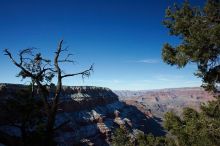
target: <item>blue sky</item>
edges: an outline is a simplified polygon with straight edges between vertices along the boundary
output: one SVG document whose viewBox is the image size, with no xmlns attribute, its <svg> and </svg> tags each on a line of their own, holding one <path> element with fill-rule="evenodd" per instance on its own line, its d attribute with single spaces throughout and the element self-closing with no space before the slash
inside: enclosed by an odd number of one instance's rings
<svg viewBox="0 0 220 146">
<path fill-rule="evenodd" d="M 36 47 L 48 58 L 52 58 L 58 42 L 60 39 L 64 39 L 64 46 L 68 47 L 70 52 L 74 54 L 73 58 L 76 60 L 75 65 L 70 64 L 63 67 L 66 72 L 76 72 L 88 68 L 90 64 L 95 64 L 94 68 L 94 72 L 91 77 L 83 81 L 80 77 L 68 78 L 63 81 L 65 85 L 91 85 L 108 87 L 112 89 L 122 89 L 135 90 L 198 86 L 201 84 L 201 80 L 193 76 L 193 72 L 197 68 L 192 64 L 183 69 L 178 69 L 167 65 L 162 62 L 161 55 L 162 47 L 164 43 L 168 42 L 174 45 L 180 41 L 174 37 L 169 36 L 168 30 L 162 24 L 167 6 L 172 5 L 174 2 L 181 3 L 181 0 L 87 0 L 23 0 L 0 0 L 0 49 L 9 48 L 15 56 L 20 49 L 31 47 Z M 3 53 L 0 53 L 0 61 L 1 69 L 0 76 L 0 82 L 19 83 L 27 83 L 19 78 L 15 77 L 18 71 Z M 204 1 L 194 0 L 189 1 L 195 5 L 203 5 Z"/>
</svg>

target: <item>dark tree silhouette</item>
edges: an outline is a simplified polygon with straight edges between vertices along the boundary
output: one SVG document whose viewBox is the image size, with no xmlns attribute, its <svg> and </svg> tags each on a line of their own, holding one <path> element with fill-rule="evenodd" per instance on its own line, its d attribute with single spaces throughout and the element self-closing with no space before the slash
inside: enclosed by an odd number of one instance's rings
<svg viewBox="0 0 220 146">
<path fill-rule="evenodd" d="M 53 62 L 53 64 L 51 60 L 43 58 L 41 54 L 40 53 L 34 54 L 34 48 L 30 48 L 24 49 L 19 53 L 19 58 L 18 62 L 12 55 L 11 52 L 7 49 L 4 50 L 5 55 L 9 57 L 13 64 L 21 70 L 18 75 L 24 78 L 22 79 L 27 78 L 31 79 L 32 83 L 32 96 L 36 91 L 39 95 L 37 96 L 41 97 L 41 99 L 43 103 L 44 110 L 46 117 L 46 124 L 45 131 L 46 133 L 45 144 L 49 145 L 53 145 L 52 141 L 53 141 L 54 130 L 66 123 L 66 122 L 62 123 L 62 124 L 55 127 L 55 123 L 57 111 L 59 105 L 60 99 L 60 94 L 62 90 L 62 79 L 79 75 L 81 75 L 83 79 L 84 77 L 88 77 L 91 75 L 91 71 L 93 71 L 93 65 L 90 66 L 90 68 L 81 72 L 76 73 L 64 74 L 63 70 L 61 68 L 60 63 L 73 63 L 74 61 L 70 59 L 68 58 L 70 58 L 72 54 L 67 54 L 67 55 L 64 59 L 60 59 L 62 53 L 68 51 L 66 47 L 64 50 L 62 46 L 63 44 L 63 40 L 61 40 L 58 45 L 54 58 Z M 55 77 L 57 81 L 55 88 L 55 94 L 51 98 L 50 91 L 50 85 L 52 81 Z M 37 91 L 34 90 L 35 86 Z"/>
</svg>

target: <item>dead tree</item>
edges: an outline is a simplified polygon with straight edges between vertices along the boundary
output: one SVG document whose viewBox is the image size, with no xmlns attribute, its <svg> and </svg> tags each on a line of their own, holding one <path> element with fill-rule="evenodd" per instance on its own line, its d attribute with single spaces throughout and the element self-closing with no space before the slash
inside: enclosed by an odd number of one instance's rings
<svg viewBox="0 0 220 146">
<path fill-rule="evenodd" d="M 27 78 L 31 79 L 32 83 L 32 89 L 36 86 L 37 88 L 40 92 L 40 96 L 44 106 L 44 110 L 47 120 L 45 129 L 46 131 L 46 141 L 45 139 L 47 145 L 52 145 L 48 143 L 49 141 L 53 140 L 53 135 L 55 130 L 59 127 L 64 124 L 64 123 L 55 127 L 55 123 L 57 112 L 58 107 L 60 100 L 60 94 L 62 90 L 62 79 L 66 78 L 67 77 L 71 77 L 81 75 L 83 79 L 84 77 L 88 77 L 91 75 L 91 71 L 93 71 L 93 65 L 90 66 L 90 68 L 81 72 L 76 73 L 64 74 L 62 69 L 60 67 L 60 63 L 71 63 L 74 61 L 68 58 L 73 54 L 67 54 L 67 55 L 64 59 L 60 59 L 61 54 L 68 50 L 62 48 L 63 42 L 63 40 L 61 40 L 58 45 L 57 50 L 56 50 L 53 62 L 50 60 L 42 58 L 41 54 L 39 53 L 34 55 L 33 52 L 34 48 L 23 49 L 19 54 L 19 58 L 18 62 L 12 55 L 11 52 L 7 49 L 4 50 L 5 55 L 9 57 L 9 58 L 13 63 L 13 64 L 21 70 L 18 76 L 20 76 L 23 78 Z M 48 82 L 49 84 L 53 78 L 57 78 L 57 82 L 54 96 L 53 98 L 49 98 Z"/>
</svg>

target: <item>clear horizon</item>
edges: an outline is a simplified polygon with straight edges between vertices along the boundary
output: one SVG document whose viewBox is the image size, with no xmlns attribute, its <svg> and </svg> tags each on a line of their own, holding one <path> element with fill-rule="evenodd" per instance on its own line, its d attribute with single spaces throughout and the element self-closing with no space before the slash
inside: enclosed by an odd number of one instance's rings
<svg viewBox="0 0 220 146">
<path fill-rule="evenodd" d="M 47 58 L 52 58 L 56 49 L 59 40 L 64 38 L 64 47 L 69 47 L 69 52 L 74 54 L 73 59 L 77 60 L 75 65 L 69 64 L 63 66 L 65 72 L 77 72 L 87 68 L 94 63 L 94 72 L 89 79 L 85 78 L 84 81 L 79 77 L 70 78 L 63 80 L 63 85 L 80 86 L 96 86 L 107 87 L 113 90 L 144 90 L 185 87 L 198 87 L 202 84 L 201 79 L 196 78 L 193 74 L 197 67 L 192 64 L 183 69 L 177 69 L 162 62 L 161 55 L 162 47 L 164 43 L 168 42 L 174 45 L 180 41 L 177 38 L 169 36 L 168 30 L 161 24 L 165 15 L 165 10 L 168 6 L 173 4 L 177 0 L 157 1 L 133 0 L 115 0 L 107 1 L 97 0 L 91 1 L 87 0 L 61 1 L 56 0 L 52 1 L 49 0 L 45 1 L 40 0 L 36 1 L 20 0 L 22 1 L 10 0 L 5 1 L 1 1 L 0 10 L 0 16 L 1 20 L 0 27 L 0 49 L 9 48 L 15 57 L 19 50 L 28 47 L 36 47 Z M 27 83 L 27 81 L 23 81 L 15 76 L 19 71 L 1 51 L 0 56 L 1 72 L 0 83 Z M 191 0 L 192 5 L 203 5 L 205 1 Z M 181 3 L 185 0 L 178 0 L 177 3 Z"/>
</svg>

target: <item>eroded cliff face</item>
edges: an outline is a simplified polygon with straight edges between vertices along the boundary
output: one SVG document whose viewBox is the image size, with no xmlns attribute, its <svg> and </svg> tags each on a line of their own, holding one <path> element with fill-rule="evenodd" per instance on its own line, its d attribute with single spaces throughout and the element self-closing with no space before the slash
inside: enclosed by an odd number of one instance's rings
<svg viewBox="0 0 220 146">
<path fill-rule="evenodd" d="M 119 101 L 118 96 L 109 89 L 108 88 L 87 86 L 77 86 L 71 87 L 66 85 L 63 89 L 61 96 L 61 99 L 58 112 L 56 119 L 56 125 L 61 125 L 59 124 L 66 123 L 60 129 L 56 131 L 55 139 L 59 145 L 98 145 L 102 146 L 104 145 L 108 145 L 111 140 L 111 136 L 115 129 L 119 127 L 126 126 L 130 130 L 131 134 L 139 130 L 146 132 L 150 132 L 147 126 L 150 126 L 152 123 L 157 124 L 154 120 L 150 119 L 146 114 L 138 110 L 135 106 L 129 105 L 123 102 Z M 19 89 L 25 88 L 27 87 L 22 85 L 6 84 L 0 84 L 0 98 L 6 98 L 13 97 Z M 156 132 L 159 134 L 163 134 L 162 130 Z M 19 136 L 19 132 L 15 133 Z M 153 125 L 156 126 L 161 126 L 159 125 Z M 53 92 L 50 93 L 53 95 Z"/>
<path fill-rule="evenodd" d="M 61 95 L 61 101 L 60 108 L 66 112 L 70 112 L 77 111 L 94 108 L 94 107 L 112 103 L 118 101 L 118 96 L 109 89 L 107 88 L 102 87 L 86 86 L 72 86 L 74 87 L 68 86 L 64 86 Z"/>
<path fill-rule="evenodd" d="M 142 131 L 146 133 L 151 133 L 155 135 L 164 135 L 165 132 L 161 125 L 163 118 L 163 114 L 168 111 L 173 110 L 179 114 L 183 108 L 189 106 L 198 109 L 201 103 L 213 100 L 213 96 L 206 92 L 201 88 L 187 88 L 171 89 L 148 91 L 117 91 L 113 92 L 108 88 L 88 86 L 64 86 L 61 95 L 61 99 L 58 112 L 56 119 L 56 126 L 66 122 L 60 129 L 56 131 L 55 138 L 59 145 L 71 146 L 74 145 L 99 145 L 101 146 L 108 145 L 111 140 L 111 136 L 115 129 L 119 127 L 126 126 L 129 131 L 134 136 L 137 131 Z M 18 90 L 27 88 L 27 86 L 14 84 L 0 84 L 0 99 L 9 98 L 13 98 Z M 10 134 L 18 136 L 20 135 L 19 129 L 8 127 L 2 128 L 0 125 L 0 130 L 5 130 Z M 51 91 L 51 97 L 53 97 L 53 91 Z M 118 95 L 119 95 L 121 100 L 120 101 Z"/>
<path fill-rule="evenodd" d="M 127 103 L 119 101 L 118 96 L 108 88 L 96 87 L 64 87 L 62 97 L 62 102 L 59 113 L 57 117 L 57 125 L 66 121 L 64 120 L 70 121 L 57 132 L 56 139 L 60 144 L 67 145 L 77 145 L 81 144 L 90 145 L 108 145 L 111 140 L 111 136 L 116 128 L 125 126 L 129 129 L 131 134 L 135 134 L 135 132 L 139 130 L 145 132 L 149 132 L 147 126 L 152 122 L 147 115 L 143 113 L 134 106 L 125 104 Z M 157 131 L 158 134 L 163 134 L 163 130 Z"/>
<path fill-rule="evenodd" d="M 212 94 L 199 87 L 190 87 L 188 88 L 180 88 L 166 89 L 152 90 L 146 91 L 148 90 L 136 91 L 115 91 L 115 92 L 119 97 L 122 100 L 128 104 L 141 108 L 150 109 L 153 114 L 158 117 L 163 118 L 164 113 L 168 112 L 169 111 L 173 111 L 178 114 L 181 114 L 183 108 L 188 107 L 195 108 L 193 109 L 200 110 L 200 106 L 202 103 L 206 103 L 211 100 L 215 100 Z"/>
<path fill-rule="evenodd" d="M 59 113 L 56 120 L 57 125 L 66 121 L 70 121 L 56 133 L 56 140 L 61 145 L 108 145 L 111 140 L 111 136 L 115 129 L 119 127 L 126 126 L 134 137 L 137 131 L 142 131 L 145 133 L 151 133 L 158 136 L 163 135 L 166 133 L 161 125 L 164 113 L 171 110 L 180 111 L 185 107 L 190 106 L 198 109 L 200 104 L 213 99 L 212 95 L 206 92 L 201 88 L 183 88 L 175 89 L 157 90 L 150 92 L 146 92 L 140 96 L 135 96 L 129 99 L 131 100 L 120 101 L 118 96 L 109 89 L 100 87 L 91 87 L 89 86 L 85 87 L 64 87 L 63 89 Z"/>
</svg>

